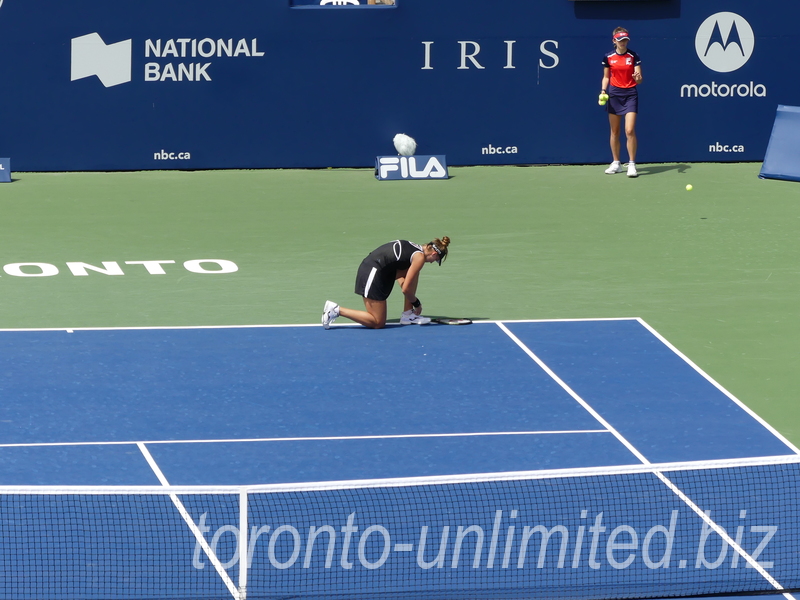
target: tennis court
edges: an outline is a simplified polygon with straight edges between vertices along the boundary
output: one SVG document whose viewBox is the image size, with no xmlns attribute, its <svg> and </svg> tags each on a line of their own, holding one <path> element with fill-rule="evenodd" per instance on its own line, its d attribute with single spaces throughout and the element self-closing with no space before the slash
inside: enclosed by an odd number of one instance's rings
<svg viewBox="0 0 800 600">
<path fill-rule="evenodd" d="M 377 333 L 358 327 L 267 327 L 5 331 L 1 335 L 6 374 L 3 380 L 5 434 L 0 459 L 7 513 L 20 513 L 16 501 L 35 505 L 34 520 L 5 524 L 3 561 L 16 575 L 5 582 L 9 598 L 22 577 L 32 598 L 59 590 L 62 597 L 154 597 L 170 578 L 178 588 L 173 597 L 240 597 L 244 587 L 249 597 L 411 595 L 460 597 L 484 593 L 512 597 L 572 597 L 580 589 L 608 598 L 662 588 L 668 595 L 781 588 L 780 579 L 794 587 L 798 505 L 793 493 L 800 452 L 678 352 L 640 319 L 486 322 L 467 327 L 390 327 Z M 93 558 L 87 547 L 70 559 L 54 551 L 53 536 L 67 549 L 124 535 Z M 318 530 L 333 534 L 326 554 L 304 535 Z M 727 549 L 712 526 L 736 534 L 741 555 Z M 408 360 L 418 363 L 413 380 L 392 376 Z M 574 539 L 580 526 L 595 532 L 591 548 Z M 245 554 L 249 557 L 245 586 L 233 584 Z M 240 494 L 244 494 L 250 539 L 242 535 Z M 160 484 L 183 500 L 174 501 L 147 488 Z M 145 558 L 162 570 L 141 579 Z M 540 548 L 534 528 L 547 529 Z M 561 535 L 561 548 L 549 539 L 554 530 Z M 351 534 L 355 564 L 346 557 Z M 40 559 L 31 566 L 24 557 L 31 552 Z M 745 557 L 763 568 L 748 570 Z M 26 418 L 30 426 L 10 430 Z M 482 548 L 491 531 L 491 550 Z M 448 530 L 461 533 L 448 543 Z"/>
<path fill-rule="evenodd" d="M 796 449 L 688 364 L 639 320 L 484 323 L 474 327 L 390 328 L 377 334 L 360 328 L 272 327 L 42 331 L 6 331 L 1 335 L 6 373 L 3 383 L 6 423 L 3 447 L 14 470 L 3 472 L 3 482 L 16 485 L 149 485 L 159 483 L 135 452 L 120 466 L 120 445 L 146 443 L 168 482 L 178 485 L 241 485 L 414 477 L 764 457 L 797 453 Z M 417 363 L 413 380 L 395 376 L 407 361 Z M 27 417 L 36 427 L 10 428 Z M 340 455 L 338 466 L 320 459 Z M 62 460 L 75 467 L 73 472 L 63 470 Z M 21 461 L 24 455 L 33 457 L 35 466 Z"/>
<path fill-rule="evenodd" d="M 638 181 L 598 177 L 597 167 L 457 168 L 448 182 L 390 185 L 376 182 L 368 170 L 22 174 L 2 191 L 5 206 L 0 345 L 3 359 L 0 461 L 5 516 L 5 543 L 3 598 L 242 598 L 304 596 L 373 597 L 375 590 L 397 597 L 635 597 L 796 587 L 798 408 L 794 402 L 797 274 L 793 256 L 797 193 L 790 183 L 758 180 L 755 165 L 642 165 Z M 445 266 L 425 268 L 420 291 L 427 313 L 486 320 L 467 327 L 389 327 L 381 332 L 337 324 L 327 332 L 317 322 L 325 298 L 357 306 L 351 287 L 357 263 L 374 246 L 399 236 L 421 242 L 446 233 L 454 242 Z M 239 569 L 245 552 L 253 559 L 249 569 Z M 391 297 L 390 318 L 400 305 Z"/>
</svg>

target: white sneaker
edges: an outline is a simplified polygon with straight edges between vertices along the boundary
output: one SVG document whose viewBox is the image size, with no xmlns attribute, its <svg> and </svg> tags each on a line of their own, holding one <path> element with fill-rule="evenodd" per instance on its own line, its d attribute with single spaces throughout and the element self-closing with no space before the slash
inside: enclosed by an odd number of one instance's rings
<svg viewBox="0 0 800 600">
<path fill-rule="evenodd" d="M 610 165 L 604 172 L 607 174 L 613 174 L 618 173 L 622 171 L 620 164 L 621 163 L 617 161 L 613 161 Z"/>
<path fill-rule="evenodd" d="M 325 329 L 329 329 L 330 325 L 340 316 L 339 305 L 331 301 L 326 301 L 323 311 L 322 316 L 322 323 Z"/>
<path fill-rule="evenodd" d="M 400 323 L 402 325 L 415 324 L 424 325 L 430 323 L 431 319 L 423 316 L 417 315 L 412 311 L 404 311 L 401 316 Z"/>
<path fill-rule="evenodd" d="M 638 174 L 634 163 L 633 162 L 629 162 L 627 168 L 627 177 L 638 177 Z"/>
</svg>

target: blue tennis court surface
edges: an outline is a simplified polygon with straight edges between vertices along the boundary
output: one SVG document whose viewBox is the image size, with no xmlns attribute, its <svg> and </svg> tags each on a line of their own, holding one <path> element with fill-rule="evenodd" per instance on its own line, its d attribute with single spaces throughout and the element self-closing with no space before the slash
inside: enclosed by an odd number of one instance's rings
<svg viewBox="0 0 800 600">
<path fill-rule="evenodd" d="M 642 461 L 607 428 L 609 424 L 651 463 L 788 455 L 795 450 L 637 320 L 508 323 L 505 327 L 608 424 L 601 423 L 494 322 L 464 327 L 391 327 L 379 332 L 345 326 L 326 331 L 316 327 L 283 327 L 45 331 L 8 331 L 0 333 L 2 407 L 0 411 L 0 480 L 7 485 L 147 485 L 159 483 L 135 443 L 144 441 L 167 480 L 174 485 L 252 484 L 425 476 L 638 464 Z"/>
<path fill-rule="evenodd" d="M 607 592 L 621 597 L 643 585 L 673 585 L 694 567 L 723 591 L 758 590 L 772 574 L 796 579 L 797 557 L 786 558 L 798 538 L 796 501 L 760 560 L 733 559 L 735 545 L 755 553 L 756 533 L 795 492 L 798 451 L 639 319 L 475 323 L 467 327 L 391 327 L 378 331 L 346 326 L 324 330 L 319 326 L 0 331 L 0 486 L 107 486 L 209 486 L 222 486 L 217 514 L 198 498 L 185 496 L 186 519 L 203 533 L 192 532 L 174 516 L 187 565 L 171 567 L 207 582 L 215 597 L 238 597 L 231 582 L 200 565 L 198 540 L 207 530 L 214 550 L 223 553 L 221 540 L 239 514 L 234 486 L 258 486 L 268 497 L 264 523 L 271 521 L 269 545 L 261 563 L 254 558 L 248 597 L 323 596 L 328 593 L 358 597 L 375 588 L 402 596 L 432 589 L 439 599 L 477 590 L 516 589 L 526 556 L 514 535 L 514 521 L 539 499 L 550 498 L 540 512 L 562 536 L 563 547 L 544 558 L 549 533 L 533 565 L 536 584 L 552 598 L 557 589 L 600 585 L 592 578 L 604 571 L 615 577 Z M 313 539 L 300 541 L 302 531 L 346 532 L 358 517 L 363 534 L 354 550 L 355 570 L 338 553 L 339 567 L 312 555 Z M 627 515 L 626 543 L 610 541 L 604 560 L 584 556 L 601 519 L 614 519 L 602 499 L 610 497 Z M 458 531 L 481 531 L 480 544 L 468 536 L 452 548 L 442 527 L 457 511 L 459 505 L 470 515 Z M 767 481 L 784 481 L 770 512 L 761 514 L 751 498 Z M 541 481 L 539 471 L 568 476 L 571 470 L 584 479 L 580 491 Z M 729 542 L 703 531 L 703 510 L 717 510 Z M 596 481 L 589 469 L 627 469 L 628 490 L 615 480 Z M 673 541 L 649 544 L 683 527 L 690 531 L 670 566 Z M 418 539 L 389 547 L 390 531 L 415 531 Z M 313 492 L 285 506 L 275 493 L 285 489 Z M 388 510 L 372 528 L 364 519 L 377 501 Z M 441 486 L 451 495 L 423 507 L 420 500 Z M 439 554 L 418 535 L 438 527 Z M 474 566 L 456 570 L 462 543 Z M 778 460 L 777 475 L 756 467 L 764 459 Z M 367 501 L 346 496 L 359 488 L 375 490 Z M 484 532 L 492 537 L 491 562 L 481 547 Z M 693 476 L 720 470 L 711 486 Z M 384 566 L 407 553 L 411 565 Z M 643 514 L 640 503 L 652 500 L 659 509 Z M 620 568 L 626 548 L 635 550 L 630 563 Z M 412 519 L 398 507 L 419 504 Z M 751 482 L 740 491 L 725 478 Z M 216 571 L 239 568 L 232 558 Z M 709 569 L 729 544 L 732 552 Z M 75 597 L 92 597 L 78 584 Z M 669 474 L 678 462 L 684 471 Z"/>
</svg>

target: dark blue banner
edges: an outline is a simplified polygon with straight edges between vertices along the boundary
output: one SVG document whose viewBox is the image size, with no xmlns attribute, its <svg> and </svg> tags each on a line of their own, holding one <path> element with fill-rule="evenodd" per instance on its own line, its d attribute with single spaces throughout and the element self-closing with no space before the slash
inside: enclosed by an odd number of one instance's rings
<svg viewBox="0 0 800 600">
<path fill-rule="evenodd" d="M 796 54 L 800 5 L 786 0 L 708 0 L 699 4 L 672 0 L 639 3 L 532 0 L 398 0 L 395 4 L 329 2 L 321 6 L 287 0 L 247 0 L 225 5 L 186 0 L 70 3 L 7 0 L 0 5 L 0 54 L 5 65 L 0 109 L 3 119 L 0 155 L 13 157 L 17 170 L 195 169 L 211 168 L 370 167 L 377 156 L 393 154 L 392 137 L 401 131 L 417 139 L 419 155 L 447 155 L 451 165 L 484 164 L 596 163 L 609 161 L 607 114 L 598 104 L 604 53 L 611 50 L 611 33 L 618 24 L 630 28 L 630 46 L 642 59 L 638 128 L 639 162 L 680 161 L 762 161 L 778 104 L 800 105 L 800 79 L 787 75 L 788 58 Z"/>
</svg>

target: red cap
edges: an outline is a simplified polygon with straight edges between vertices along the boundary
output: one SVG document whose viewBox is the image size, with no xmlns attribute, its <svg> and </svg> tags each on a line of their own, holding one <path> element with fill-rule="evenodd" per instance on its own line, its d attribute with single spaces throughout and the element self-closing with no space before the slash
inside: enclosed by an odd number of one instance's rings
<svg viewBox="0 0 800 600">
<path fill-rule="evenodd" d="M 613 35 L 613 41 L 617 41 L 625 39 L 630 40 L 630 37 L 628 33 L 623 31 L 620 31 Z"/>
</svg>

